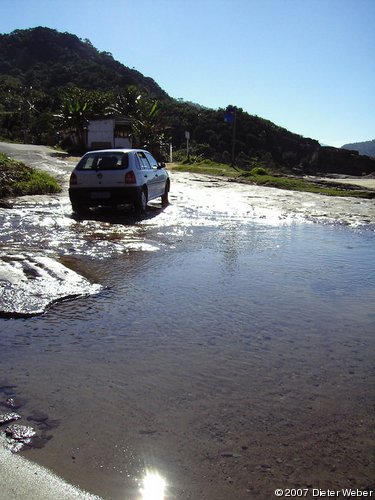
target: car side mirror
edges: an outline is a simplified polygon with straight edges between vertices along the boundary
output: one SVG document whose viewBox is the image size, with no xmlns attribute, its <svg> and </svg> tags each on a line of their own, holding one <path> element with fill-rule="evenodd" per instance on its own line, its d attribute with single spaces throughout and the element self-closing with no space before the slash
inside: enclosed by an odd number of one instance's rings
<svg viewBox="0 0 375 500">
<path fill-rule="evenodd" d="M 165 163 L 163 162 L 159 162 L 158 165 L 158 169 L 161 169 L 166 167 Z"/>
</svg>

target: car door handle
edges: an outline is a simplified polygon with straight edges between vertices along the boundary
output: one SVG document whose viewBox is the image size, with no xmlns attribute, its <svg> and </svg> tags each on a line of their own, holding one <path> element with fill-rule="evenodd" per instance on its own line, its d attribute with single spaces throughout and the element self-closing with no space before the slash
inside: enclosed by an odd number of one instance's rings
<svg viewBox="0 0 375 500">
<path fill-rule="evenodd" d="M 144 174 L 144 177 L 147 178 L 148 177 L 147 174 Z"/>
</svg>

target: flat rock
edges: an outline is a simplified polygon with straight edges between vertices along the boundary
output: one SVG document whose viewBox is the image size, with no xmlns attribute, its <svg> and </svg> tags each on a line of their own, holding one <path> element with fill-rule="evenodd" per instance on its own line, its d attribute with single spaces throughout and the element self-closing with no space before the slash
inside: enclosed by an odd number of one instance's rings
<svg viewBox="0 0 375 500">
<path fill-rule="evenodd" d="M 53 259 L 42 255 L 30 253 L 11 254 L 0 251 L 0 316 L 7 317 L 26 317 L 41 314 L 52 304 L 58 301 L 96 293 L 100 290 L 100 286 L 92 284 L 86 279 Z"/>
<path fill-rule="evenodd" d="M 20 419 L 21 417 L 20 415 L 14 412 L 7 412 L 9 413 L 0 414 L 0 424 L 2 424 Z"/>
<path fill-rule="evenodd" d="M 11 424 L 5 429 L 5 433 L 13 439 L 18 440 L 25 442 L 29 442 L 30 441 L 25 441 L 36 435 L 35 431 L 32 427 L 28 426 L 21 425 L 15 424 Z"/>
</svg>

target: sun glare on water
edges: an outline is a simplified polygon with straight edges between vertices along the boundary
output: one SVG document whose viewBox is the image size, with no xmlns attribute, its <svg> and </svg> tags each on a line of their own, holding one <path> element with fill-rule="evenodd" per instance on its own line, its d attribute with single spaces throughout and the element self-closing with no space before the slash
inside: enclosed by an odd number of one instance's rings
<svg viewBox="0 0 375 500">
<path fill-rule="evenodd" d="M 145 476 L 142 481 L 142 486 L 140 490 L 141 494 L 140 500 L 165 500 L 165 492 L 167 484 L 165 479 L 157 472 L 147 471 Z"/>
</svg>

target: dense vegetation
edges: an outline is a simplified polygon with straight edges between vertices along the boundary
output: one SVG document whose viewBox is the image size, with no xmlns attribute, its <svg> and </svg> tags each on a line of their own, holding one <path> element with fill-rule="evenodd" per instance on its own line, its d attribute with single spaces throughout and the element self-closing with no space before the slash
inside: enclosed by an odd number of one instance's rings
<svg viewBox="0 0 375 500">
<path fill-rule="evenodd" d="M 207 159 L 228 164 L 232 163 L 233 124 L 224 122 L 225 109 L 213 110 L 194 104 L 170 98 L 152 79 L 115 61 L 109 53 L 97 51 L 88 40 L 82 40 L 71 34 L 40 27 L 0 35 L 0 134 L 4 139 L 53 145 L 58 144 L 78 150 L 84 149 L 85 131 L 89 118 L 111 115 L 124 115 L 132 119 L 133 146 L 146 146 L 156 154 L 165 153 L 167 143 L 172 143 L 178 157 L 183 158 L 186 144 L 185 131 L 190 131 L 190 154 L 200 159 Z M 294 134 L 268 121 L 236 108 L 236 128 L 234 154 L 235 165 L 248 171 L 261 162 L 272 172 L 291 172 L 298 173 L 335 172 L 359 175 L 375 171 L 375 160 L 360 156 L 352 151 L 321 147 L 317 141 Z"/>
<path fill-rule="evenodd" d="M 26 165 L 19 161 L 11 159 L 4 154 L 0 152 L 0 199 L 13 196 L 56 193 L 61 191 L 61 187 L 56 180 L 44 172 L 38 171 Z"/>
</svg>

